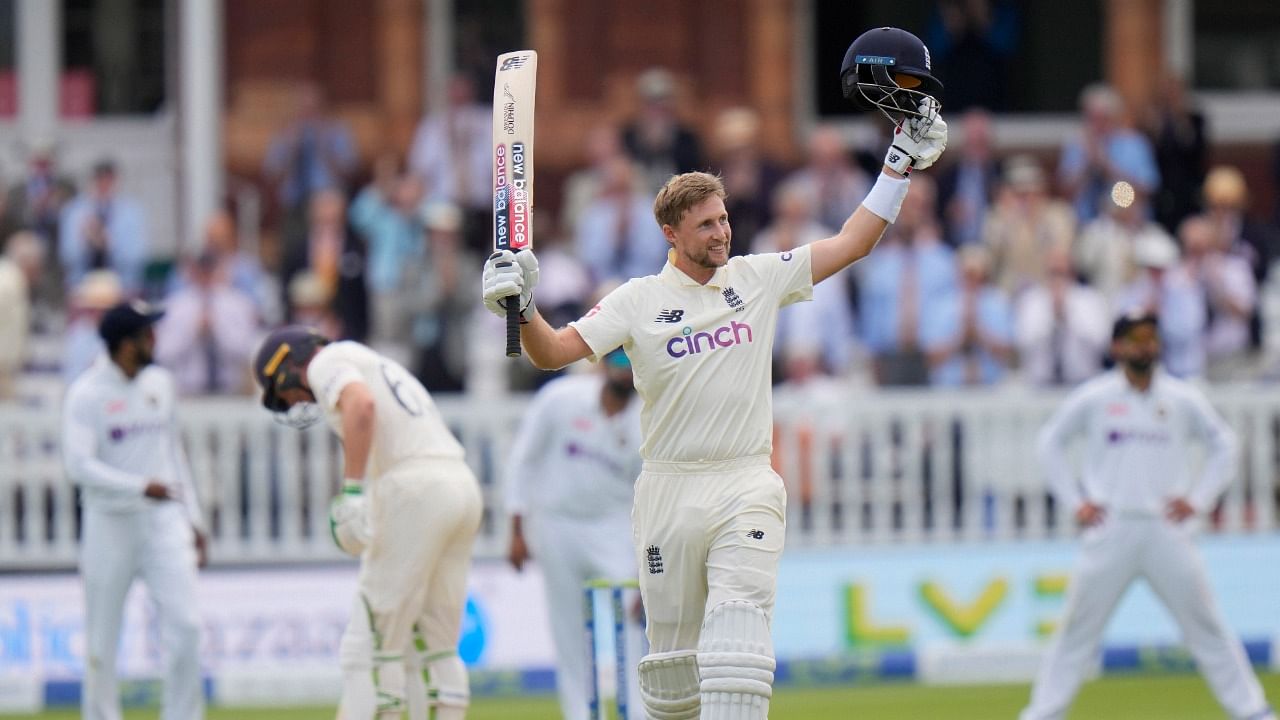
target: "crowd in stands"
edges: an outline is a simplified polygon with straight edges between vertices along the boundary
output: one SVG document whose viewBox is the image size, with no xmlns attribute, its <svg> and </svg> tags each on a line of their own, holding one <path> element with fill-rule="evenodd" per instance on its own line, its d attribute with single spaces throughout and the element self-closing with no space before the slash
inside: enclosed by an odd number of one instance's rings
<svg viewBox="0 0 1280 720">
<path fill-rule="evenodd" d="M 993 115 L 976 104 L 953 117 L 950 150 L 936 170 L 916 175 L 899 217 L 869 258 L 814 290 L 814 301 L 785 309 L 780 320 L 775 377 L 780 383 L 854 377 L 882 386 L 1072 385 L 1104 369 L 1112 318 L 1137 306 L 1159 312 L 1168 372 L 1220 382 L 1271 378 L 1279 369 L 1262 349 L 1280 343 L 1280 316 L 1263 301 L 1280 293 L 1280 240 L 1273 226 L 1250 211 L 1252 197 L 1239 168 L 1209 165 L 1206 122 L 1180 83 L 1170 79 L 1150 107 L 1131 113 L 1107 85 L 1089 86 L 1080 97 L 1080 133 L 1064 140 L 1056 155 L 997 152 Z M 279 247 L 269 263 L 242 248 L 234 216 L 224 210 L 207 219 L 199 246 L 167 267 L 153 256 L 143 206 L 119 190 L 120 166 L 104 157 L 81 182 L 60 173 L 53 143 L 32 144 L 25 167 L 0 179 L 0 398 L 21 397 L 20 380 L 36 366 L 70 380 L 101 350 L 94 328 L 103 309 L 127 297 L 165 302 L 169 314 L 157 328 L 157 361 L 173 369 L 185 396 L 249 393 L 248 359 L 264 330 L 283 322 L 306 322 L 335 337 L 358 339 L 406 362 L 433 391 L 474 391 L 515 370 L 499 357 L 501 330 L 478 303 L 478 270 L 490 243 L 490 109 L 461 75 L 449 86 L 448 103 L 422 120 L 408 153 L 381 155 L 362 170 L 351 130 L 329 112 L 317 88 L 303 91 L 294 118 L 276 134 L 262 160 L 262 176 L 276 205 Z M 802 161 L 788 165 L 763 152 L 760 118 L 750 108 L 730 108 L 714 118 L 704 139 L 676 110 L 673 75 L 657 68 L 638 76 L 636 115 L 617 125 L 602 123 L 583 136 L 580 167 L 566 177 L 558 208 L 541 206 L 535 220 L 542 271 L 538 305 L 555 325 L 575 319 L 609 286 L 660 270 L 668 247 L 650 211 L 655 190 L 673 173 L 699 169 L 718 173 L 727 187 L 734 253 L 783 251 L 831 234 L 862 201 L 880 161 L 852 151 L 839 128 L 820 124 L 804 138 Z M 32 338 L 56 338 L 57 359 L 32 360 Z M 1112 202 L 1112 189 L 1120 180 L 1132 186 L 1136 199 L 1125 207 Z M 538 381 L 533 372 L 513 378 L 518 390 Z"/>
</svg>

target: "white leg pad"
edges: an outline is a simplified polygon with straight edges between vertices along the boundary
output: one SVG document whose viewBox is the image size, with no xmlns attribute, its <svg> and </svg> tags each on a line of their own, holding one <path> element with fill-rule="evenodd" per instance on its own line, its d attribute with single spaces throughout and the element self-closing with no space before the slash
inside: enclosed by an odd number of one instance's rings
<svg viewBox="0 0 1280 720">
<path fill-rule="evenodd" d="M 767 718 L 775 666 L 767 616 L 759 606 L 751 602 L 734 600 L 719 604 L 708 612 L 702 628 L 697 656 L 701 680 L 702 720 L 763 720 Z"/>
<path fill-rule="evenodd" d="M 428 684 L 428 691 L 432 704 L 440 707 L 465 708 L 469 706 L 470 697 L 468 675 L 464 662 L 452 651 L 443 651 L 438 653 L 427 653 L 422 656 L 421 663 L 425 667 Z"/>
<path fill-rule="evenodd" d="M 654 720 L 697 720 L 700 710 L 700 679 L 696 652 L 690 651 L 647 654 L 638 664 L 638 677 L 641 694 L 648 716 Z"/>
</svg>

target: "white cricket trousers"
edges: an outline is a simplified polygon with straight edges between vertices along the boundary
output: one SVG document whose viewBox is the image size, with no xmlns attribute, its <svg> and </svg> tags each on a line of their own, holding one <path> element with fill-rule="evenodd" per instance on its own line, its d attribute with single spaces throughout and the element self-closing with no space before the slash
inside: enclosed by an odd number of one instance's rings
<svg viewBox="0 0 1280 720">
<path fill-rule="evenodd" d="M 419 652 L 431 659 L 423 668 L 432 675 L 430 686 L 439 693 L 439 703 L 460 710 L 470 701 L 465 668 L 455 654 L 460 638 L 473 545 L 481 520 L 482 500 L 478 483 L 464 460 L 442 459 L 401 464 L 369 482 L 368 493 L 371 540 L 362 557 L 353 612 L 341 642 L 344 683 L 339 715 L 342 720 L 371 720 L 377 711 L 378 693 L 406 699 L 406 665 L 411 671 L 418 664 L 407 655 Z M 415 647 L 415 626 L 426 647 L 420 651 Z M 402 662 L 386 663 L 379 660 L 391 656 L 406 658 Z"/>
<path fill-rule="evenodd" d="M 85 507 L 80 569 L 84 584 L 86 611 L 86 663 L 82 697 L 82 715 L 85 720 L 120 720 L 122 714 L 117 673 L 117 659 L 125 601 L 135 578 L 141 579 L 158 612 L 161 636 L 165 652 L 161 720 L 198 720 L 204 716 L 199 650 L 200 626 L 197 604 L 197 560 L 194 545 L 194 533 L 184 507 L 174 501 L 158 501 L 139 512 L 112 513 Z"/>
<path fill-rule="evenodd" d="M 714 463 L 668 463 L 646 462 L 636 484 L 633 514 L 633 533 L 651 653 L 696 651 L 706 611 L 734 599 L 757 605 L 770 620 L 775 600 L 778 564 L 784 543 L 786 495 L 781 478 L 771 468 L 768 456 L 753 456 L 736 460 Z"/>
<path fill-rule="evenodd" d="M 584 643 L 585 612 L 583 596 L 585 582 L 594 579 L 618 580 L 636 577 L 628 508 L 614 514 L 590 519 L 573 518 L 535 510 L 526 517 L 525 524 L 530 550 L 542 573 L 552 635 L 557 657 L 556 680 L 562 714 L 565 720 L 586 720 L 589 716 L 588 699 L 590 650 Z M 643 711 L 635 669 L 643 651 L 636 633 L 627 633 L 626 659 L 630 675 L 628 699 L 634 716 Z M 612 633 L 601 617 L 598 633 Z"/>
<path fill-rule="evenodd" d="M 1064 618 L 1037 675 L 1029 707 L 1022 713 L 1021 720 L 1056 720 L 1064 718 L 1085 676 L 1098 667 L 1100 638 L 1112 613 L 1132 581 L 1143 577 L 1170 612 L 1208 685 L 1221 705 L 1236 720 L 1268 717 L 1266 700 L 1239 641 L 1224 622 L 1211 593 L 1202 559 L 1193 541 L 1194 531 L 1191 523 L 1176 524 L 1157 516 L 1110 517 L 1101 525 L 1084 532 L 1082 551 L 1070 582 Z"/>
</svg>

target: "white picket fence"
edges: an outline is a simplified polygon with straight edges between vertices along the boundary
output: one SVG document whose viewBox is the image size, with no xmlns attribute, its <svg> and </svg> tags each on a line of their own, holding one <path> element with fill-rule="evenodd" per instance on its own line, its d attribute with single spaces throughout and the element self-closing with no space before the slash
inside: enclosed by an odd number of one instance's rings
<svg viewBox="0 0 1280 720">
<path fill-rule="evenodd" d="M 993 392 L 869 392 L 840 390 L 803 397 L 779 393 L 775 405 L 775 461 L 788 485 L 788 547 L 1052 537 L 1069 533 L 1069 526 L 1052 507 L 1034 457 L 1034 434 L 1062 396 L 1009 389 Z M 339 557 L 328 536 L 327 506 L 340 481 L 340 445 L 322 424 L 301 432 L 277 425 L 250 400 L 194 400 L 183 405 L 182 421 L 189 454 L 212 536 L 211 558 L 220 564 L 324 561 Z M 72 567 L 77 553 L 78 520 L 74 490 L 63 474 L 57 413 L 0 406 L 0 570 Z M 1211 398 L 1242 436 L 1241 468 L 1213 520 L 1214 532 L 1265 533 L 1276 530 L 1276 508 L 1280 493 L 1280 394 L 1267 387 L 1214 388 Z M 494 404 L 461 396 L 440 398 L 440 406 L 464 445 L 483 486 L 486 508 L 477 554 L 492 557 L 505 554 L 506 524 L 501 503 L 506 449 L 528 399 L 520 396 Z"/>
</svg>

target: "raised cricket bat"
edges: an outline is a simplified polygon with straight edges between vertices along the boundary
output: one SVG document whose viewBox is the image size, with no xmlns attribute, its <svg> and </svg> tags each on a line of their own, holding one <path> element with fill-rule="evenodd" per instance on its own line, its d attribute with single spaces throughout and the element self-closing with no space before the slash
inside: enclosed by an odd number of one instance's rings
<svg viewBox="0 0 1280 720">
<path fill-rule="evenodd" d="M 533 152 L 534 118 L 537 54 L 532 49 L 503 53 L 497 58 L 493 100 L 492 144 L 493 162 L 493 231 L 494 249 L 517 252 L 533 246 L 531 222 L 534 172 Z M 511 297 L 507 305 L 507 356 L 514 357 L 521 355 L 519 329 L 519 297 Z"/>
</svg>

